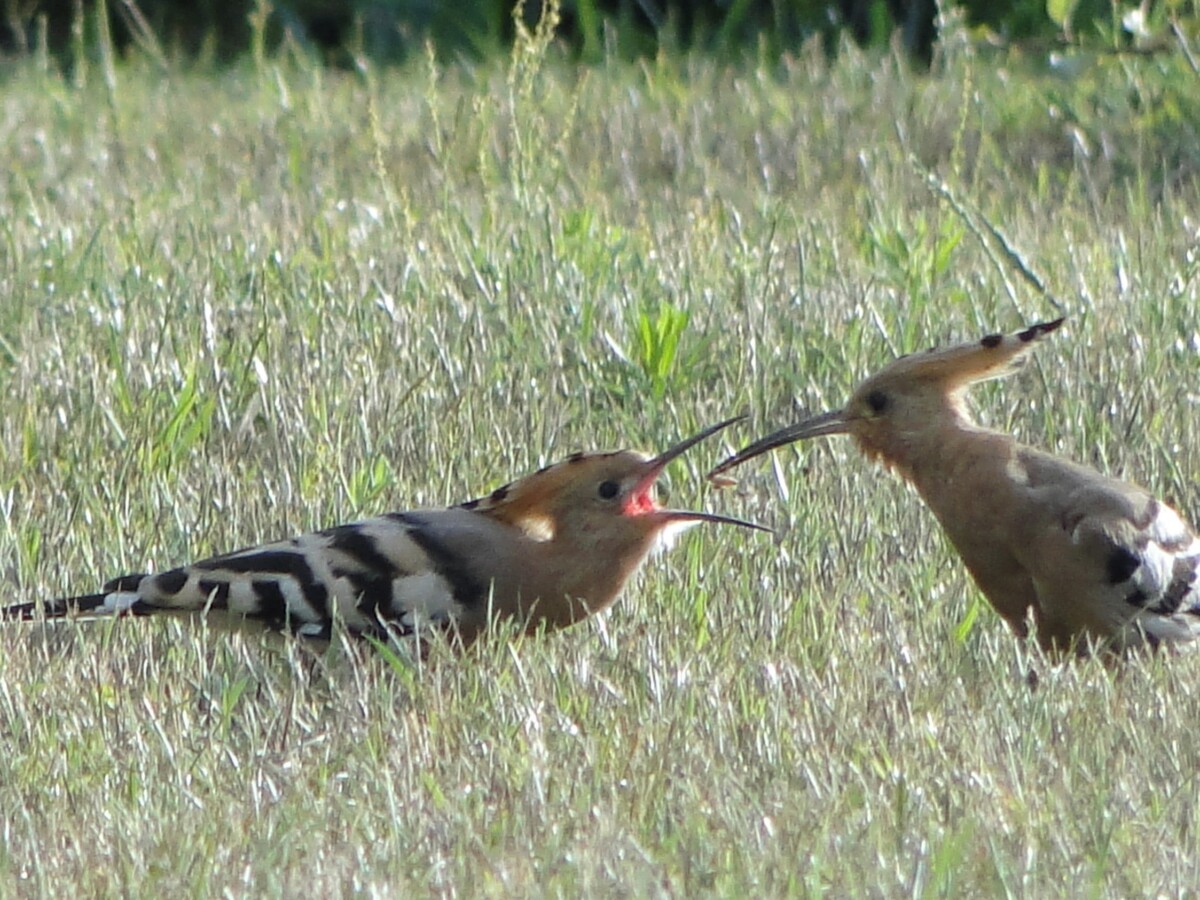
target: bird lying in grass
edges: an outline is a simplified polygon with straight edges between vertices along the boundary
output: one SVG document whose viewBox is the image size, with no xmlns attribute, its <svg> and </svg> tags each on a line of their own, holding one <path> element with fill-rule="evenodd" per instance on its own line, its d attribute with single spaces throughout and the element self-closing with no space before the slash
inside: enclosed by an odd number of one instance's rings
<svg viewBox="0 0 1200 900">
<path fill-rule="evenodd" d="M 578 454 L 495 490 L 486 497 L 447 508 L 394 513 L 216 557 L 155 574 L 128 575 L 112 580 L 98 593 L 0 609 L 0 620 L 23 620 L 74 616 L 145 615 L 167 612 L 209 613 L 219 611 L 310 637 L 328 637 L 336 621 L 352 632 L 404 638 L 433 630 L 447 631 L 455 642 L 470 643 L 495 620 L 515 620 L 523 631 L 563 628 L 610 607 L 629 578 L 666 534 L 705 521 L 763 529 L 754 524 L 710 513 L 661 508 L 655 498 L 655 482 L 668 464 L 694 445 L 737 420 L 732 419 L 709 428 L 652 458 L 630 451 Z"/>
<path fill-rule="evenodd" d="M 1061 327 L 1062 318 L 1008 336 L 993 334 L 979 341 L 902 357 L 860 384 L 845 407 L 780 430 L 744 448 L 709 473 L 713 478 L 767 451 L 803 439 L 836 434 L 850 434 L 866 456 L 892 468 L 916 487 L 947 533 L 982 592 L 1018 636 L 1025 636 L 1031 619 L 1040 644 L 1046 650 L 1086 653 L 1102 648 L 1119 652 L 1136 646 L 1187 645 L 1200 635 L 1200 593 L 1197 589 L 1200 542 L 1176 512 L 1143 489 L 1015 441 L 1011 436 L 977 426 L 969 415 L 964 398 L 971 384 L 1013 373 L 1038 341 Z"/>
</svg>

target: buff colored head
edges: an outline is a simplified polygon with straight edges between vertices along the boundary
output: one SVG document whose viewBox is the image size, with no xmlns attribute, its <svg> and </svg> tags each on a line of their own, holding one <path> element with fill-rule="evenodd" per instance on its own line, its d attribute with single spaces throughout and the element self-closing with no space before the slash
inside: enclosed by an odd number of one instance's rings
<svg viewBox="0 0 1200 900">
<path fill-rule="evenodd" d="M 770 450 L 804 439 L 836 434 L 849 434 L 867 456 L 904 468 L 908 451 L 928 431 L 949 418 L 957 423 L 967 419 L 964 396 L 971 385 L 1011 374 L 1022 366 L 1035 343 L 1061 326 L 1062 318 L 1009 335 L 993 334 L 973 342 L 901 357 L 860 384 L 845 407 L 810 418 L 761 438 L 721 463 L 709 475 L 710 479 Z"/>
<path fill-rule="evenodd" d="M 658 503 L 654 486 L 667 465 L 698 443 L 740 419 L 728 419 L 678 443 L 654 457 L 628 450 L 610 452 L 576 453 L 566 459 L 499 488 L 487 496 L 461 505 L 547 540 L 569 535 L 584 541 L 604 529 L 651 537 L 663 531 L 708 521 L 768 531 L 760 525 L 712 513 L 664 508 Z"/>
</svg>

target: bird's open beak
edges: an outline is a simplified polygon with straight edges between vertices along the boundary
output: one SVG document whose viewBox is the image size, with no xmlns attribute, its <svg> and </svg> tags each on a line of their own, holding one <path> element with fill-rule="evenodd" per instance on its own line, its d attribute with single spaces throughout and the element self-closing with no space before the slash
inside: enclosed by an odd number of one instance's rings
<svg viewBox="0 0 1200 900">
<path fill-rule="evenodd" d="M 711 479 L 751 459 L 776 448 L 804 439 L 836 434 L 843 434 L 849 432 L 849 421 L 844 410 L 835 410 L 811 418 L 773 433 L 747 446 L 715 467 L 707 476 Z"/>
<path fill-rule="evenodd" d="M 664 526 L 675 523 L 688 523 L 706 521 L 734 525 L 768 532 L 772 530 L 751 522 L 707 512 L 667 509 L 659 507 L 654 499 L 654 485 L 668 464 L 697 444 L 745 417 L 739 416 L 728 419 L 710 427 L 674 445 L 646 462 L 644 472 L 629 493 L 625 508 L 630 515 L 651 515 Z"/>
</svg>

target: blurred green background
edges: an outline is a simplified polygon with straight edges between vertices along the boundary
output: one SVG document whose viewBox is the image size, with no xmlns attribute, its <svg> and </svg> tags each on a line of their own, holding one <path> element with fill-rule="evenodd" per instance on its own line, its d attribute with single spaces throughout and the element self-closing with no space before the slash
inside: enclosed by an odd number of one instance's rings
<svg viewBox="0 0 1200 900">
<path fill-rule="evenodd" d="M 612 55 L 629 58 L 670 50 L 734 55 L 787 53 L 816 38 L 832 53 L 844 34 L 863 45 L 885 45 L 894 38 L 914 60 L 929 62 L 944 16 L 961 16 L 978 37 L 991 41 L 1087 42 L 1141 50 L 1165 33 L 1166 22 L 1197 18 L 1194 2 L 1117 3 L 1106 0 L 978 0 L 940 5 L 930 0 L 563 0 L 557 35 L 578 58 L 589 61 Z M 402 60 L 430 43 L 444 57 L 481 57 L 511 45 L 518 15 L 531 25 L 541 16 L 541 0 L 525 2 L 515 16 L 511 0 L 277 0 L 5 0 L 0 52 L 15 54 L 43 50 L 60 56 L 93 46 L 108 36 L 120 51 L 139 46 L 153 53 L 219 61 L 233 59 L 259 45 L 270 48 L 288 40 L 343 66 L 363 56 L 377 62 Z"/>
</svg>

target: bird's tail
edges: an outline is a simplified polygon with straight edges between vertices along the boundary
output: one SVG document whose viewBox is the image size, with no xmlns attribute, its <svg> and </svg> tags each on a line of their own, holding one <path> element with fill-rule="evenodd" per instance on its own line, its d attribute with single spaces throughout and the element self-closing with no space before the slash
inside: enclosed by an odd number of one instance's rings
<svg viewBox="0 0 1200 900">
<path fill-rule="evenodd" d="M 113 580 L 106 585 L 100 593 L 15 604 L 0 608 L 0 622 L 27 621 L 42 619 L 54 619 L 81 616 L 138 615 L 147 614 L 151 608 L 141 601 L 136 589 L 143 576 L 135 575 Z"/>
<path fill-rule="evenodd" d="M 42 618 L 50 619 L 61 618 L 77 614 L 93 613 L 102 609 L 107 594 L 98 593 L 78 597 L 62 598 L 41 602 L 31 602 L 11 605 L 0 609 L 0 621 L 27 621 Z"/>
</svg>

